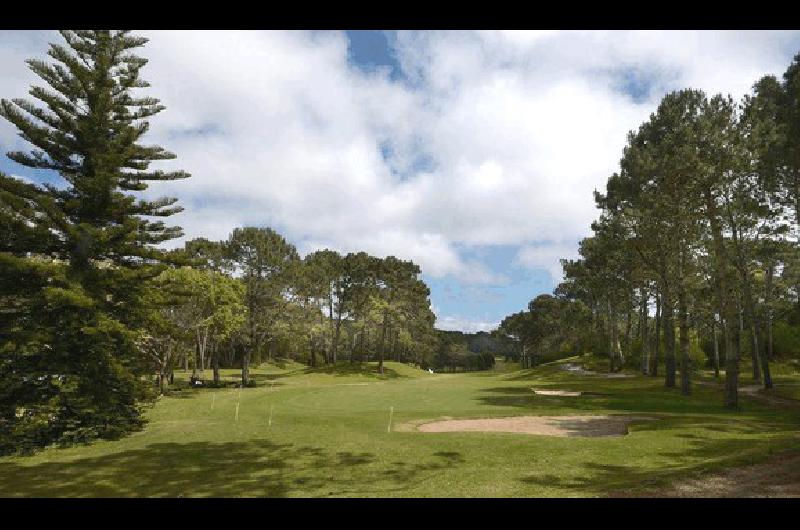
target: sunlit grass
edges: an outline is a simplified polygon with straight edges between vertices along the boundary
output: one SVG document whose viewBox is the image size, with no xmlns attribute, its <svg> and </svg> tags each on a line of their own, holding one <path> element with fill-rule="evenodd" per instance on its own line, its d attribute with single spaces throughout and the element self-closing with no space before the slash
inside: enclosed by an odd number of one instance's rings
<svg viewBox="0 0 800 530">
<path fill-rule="evenodd" d="M 0 496 L 596 496 L 611 491 L 645 488 L 731 465 L 758 460 L 783 449 L 797 446 L 798 411 L 743 399 L 740 412 L 723 410 L 721 390 L 697 385 L 692 396 L 681 396 L 678 389 L 664 389 L 663 379 L 640 376 L 618 379 L 570 374 L 553 364 L 525 371 L 433 374 L 399 363 L 386 362 L 386 375 L 375 374 L 375 364 L 312 370 L 298 364 L 266 364 L 252 371 L 257 388 L 185 389 L 161 399 L 148 413 L 149 424 L 143 431 L 123 439 L 64 449 L 49 449 L 31 457 L 0 458 Z M 632 424 L 629 436 L 602 438 L 567 438 L 501 433 L 432 433 L 388 431 L 389 407 L 394 408 L 393 425 L 443 417 L 489 417 L 514 415 L 627 414 L 657 418 Z M 580 390 L 603 394 L 580 397 L 538 396 L 530 388 Z M 233 381 L 240 375 L 236 370 L 222 370 L 222 376 Z M 177 378 L 185 381 L 189 374 L 178 373 Z"/>
</svg>

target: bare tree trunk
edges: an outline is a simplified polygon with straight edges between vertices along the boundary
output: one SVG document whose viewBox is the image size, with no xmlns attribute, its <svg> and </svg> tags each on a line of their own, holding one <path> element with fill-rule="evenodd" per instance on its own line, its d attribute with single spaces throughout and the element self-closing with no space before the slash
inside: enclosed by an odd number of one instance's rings
<svg viewBox="0 0 800 530">
<path fill-rule="evenodd" d="M 206 352 L 208 336 L 208 328 L 205 328 L 202 334 L 202 340 L 200 346 L 200 368 L 201 376 L 204 372 L 205 366 Z"/>
<path fill-rule="evenodd" d="M 661 305 L 661 293 L 659 289 L 656 294 L 656 301 L 655 328 L 653 356 L 653 361 L 652 365 L 651 376 L 657 377 L 660 359 L 661 335 L 662 314 Z"/>
<path fill-rule="evenodd" d="M 199 350 L 200 346 L 199 345 L 199 340 L 195 340 L 195 350 L 194 354 L 193 363 L 192 378 L 196 378 L 198 374 L 198 360 L 200 355 Z"/>
<path fill-rule="evenodd" d="M 663 304 L 662 309 L 665 344 L 665 368 L 666 372 L 665 379 L 665 385 L 670 388 L 675 387 L 676 379 L 675 337 L 673 317 L 674 311 L 671 291 L 669 286 L 665 285 L 663 291 Z"/>
<path fill-rule="evenodd" d="M 212 345 L 212 359 L 213 375 L 213 379 L 214 385 L 219 385 L 220 381 L 220 373 L 219 350 L 218 345 L 215 341 Z"/>
<path fill-rule="evenodd" d="M 388 324 L 388 315 L 384 311 L 383 321 L 381 329 L 381 335 L 379 349 L 379 358 L 378 371 L 381 375 L 384 373 L 383 366 L 386 329 Z"/>
<path fill-rule="evenodd" d="M 736 332 L 735 327 L 736 309 L 731 302 L 729 290 L 730 284 L 727 266 L 729 262 L 717 213 L 716 201 L 710 189 L 705 191 L 706 199 L 706 212 L 711 228 L 713 243 L 714 273 L 715 289 L 719 297 L 719 303 L 723 313 L 722 318 L 724 323 L 725 357 L 726 376 L 725 383 L 725 407 L 734 409 L 738 407 L 739 346 L 739 336 Z"/>
<path fill-rule="evenodd" d="M 609 299 L 607 303 L 608 308 L 609 322 L 609 331 L 608 335 L 609 341 L 609 372 L 613 373 L 616 369 L 616 354 L 618 338 L 618 331 L 617 326 L 616 313 Z"/>
<path fill-rule="evenodd" d="M 763 367 L 765 388 L 770 389 L 773 387 L 769 366 L 769 362 L 773 357 L 772 313 L 771 303 L 772 291 L 772 286 L 774 270 L 774 263 L 770 262 L 767 267 L 767 271 L 765 283 L 765 297 L 766 327 L 767 337 L 765 354 L 762 359 Z"/>
<path fill-rule="evenodd" d="M 366 327 L 366 323 L 361 330 L 360 339 L 360 355 L 362 364 L 365 360 L 365 343 Z"/>
<path fill-rule="evenodd" d="M 714 366 L 715 378 L 719 379 L 719 371 L 720 367 L 719 356 L 718 339 L 718 335 L 716 323 L 716 315 L 712 315 L 712 332 L 713 336 L 714 358 Z"/>
<path fill-rule="evenodd" d="M 680 366 L 681 378 L 681 394 L 686 395 L 691 395 L 691 373 L 690 342 L 689 333 L 688 310 L 686 287 L 685 282 L 686 250 L 681 248 L 679 263 L 678 292 L 679 319 L 681 360 Z"/>
<path fill-rule="evenodd" d="M 251 356 L 251 351 L 248 347 L 243 354 L 242 371 L 242 375 L 241 379 L 243 388 L 244 387 L 248 386 L 250 380 L 249 377 L 250 360 Z"/>
<path fill-rule="evenodd" d="M 633 304 L 633 301 L 629 299 L 628 308 L 626 312 L 625 334 L 624 339 L 624 350 L 620 348 L 620 359 L 621 365 L 624 365 L 624 359 L 625 355 L 629 354 L 631 350 L 631 332 L 633 316 L 632 308 Z"/>
<path fill-rule="evenodd" d="M 642 352 L 641 370 L 643 375 L 647 375 L 649 370 L 650 352 L 648 337 L 648 313 L 647 309 L 649 300 L 649 293 L 643 288 L 641 292 L 642 297 L 640 311 L 639 337 L 641 342 Z"/>
<path fill-rule="evenodd" d="M 341 330 L 341 314 L 337 319 L 335 324 L 334 331 L 332 339 L 332 362 L 335 364 L 337 361 L 338 345 L 339 345 Z"/>
</svg>

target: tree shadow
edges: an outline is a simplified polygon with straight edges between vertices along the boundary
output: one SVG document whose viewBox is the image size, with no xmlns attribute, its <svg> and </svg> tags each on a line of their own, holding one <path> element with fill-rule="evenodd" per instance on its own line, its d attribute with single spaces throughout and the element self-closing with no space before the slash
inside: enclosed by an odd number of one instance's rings
<svg viewBox="0 0 800 530">
<path fill-rule="evenodd" d="M 315 368 L 305 368 L 302 373 L 311 374 L 324 374 L 336 376 L 346 376 L 361 375 L 372 378 L 379 379 L 385 379 L 406 378 L 409 376 L 401 375 L 395 370 L 386 366 L 383 367 L 383 374 L 377 373 L 377 365 L 374 363 L 357 363 L 340 362 Z"/>
<path fill-rule="evenodd" d="M 24 465 L 14 462 L 0 462 L 0 496 L 31 497 L 201 497 L 209 496 L 228 497 L 249 496 L 262 497 L 362 495 L 404 490 L 413 484 L 428 479 L 429 474 L 464 463 L 459 453 L 434 453 L 428 461 L 409 464 L 397 463 L 389 470 L 379 464 L 374 453 L 333 452 L 317 447 L 280 444 L 263 439 L 246 442 L 209 443 L 205 442 L 151 444 L 139 449 L 75 460 Z"/>
<path fill-rule="evenodd" d="M 681 452 L 665 452 L 652 455 L 669 458 L 674 464 L 670 467 L 650 468 L 645 466 L 604 464 L 593 462 L 585 463 L 578 475 L 566 477 L 548 473 L 528 476 L 520 479 L 523 484 L 562 489 L 564 493 L 621 497 L 634 496 L 658 496 L 664 487 L 676 482 L 700 478 L 722 470 L 752 463 L 753 457 L 758 455 L 757 460 L 765 459 L 777 453 L 790 454 L 797 458 L 798 454 L 797 449 L 785 453 L 786 446 L 769 449 L 770 441 L 736 440 L 724 440 L 696 442 L 694 446 Z M 780 477 L 772 482 L 781 484 L 798 483 L 798 474 L 792 478 Z M 746 496 L 747 492 L 742 490 L 741 495 Z"/>
</svg>

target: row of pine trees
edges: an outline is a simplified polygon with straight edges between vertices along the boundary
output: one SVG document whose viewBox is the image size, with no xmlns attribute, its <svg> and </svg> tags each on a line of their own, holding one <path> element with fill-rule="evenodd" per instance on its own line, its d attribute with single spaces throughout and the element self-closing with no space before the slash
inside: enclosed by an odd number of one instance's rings
<svg viewBox="0 0 800 530">
<path fill-rule="evenodd" d="M 608 179 L 605 193 L 595 192 L 595 201 L 602 214 L 592 225 L 593 235 L 580 241 L 580 258 L 562 261 L 565 278 L 552 295 L 541 295 L 531 302 L 527 310 L 505 318 L 498 333 L 517 342 L 524 366 L 530 367 L 544 356 L 588 351 L 608 355 L 612 372 L 629 363 L 654 377 L 662 370 L 667 388 L 679 385 L 683 394 L 691 394 L 693 373 L 707 365 L 719 377 L 724 372 L 726 407 L 737 408 L 741 361 L 745 355 L 752 369 L 752 380 L 771 389 L 770 360 L 800 353 L 800 54 L 780 78 L 765 75 L 740 102 L 719 94 L 710 97 L 701 91 L 688 89 L 667 94 L 647 121 L 628 135 L 619 171 Z"/>
</svg>

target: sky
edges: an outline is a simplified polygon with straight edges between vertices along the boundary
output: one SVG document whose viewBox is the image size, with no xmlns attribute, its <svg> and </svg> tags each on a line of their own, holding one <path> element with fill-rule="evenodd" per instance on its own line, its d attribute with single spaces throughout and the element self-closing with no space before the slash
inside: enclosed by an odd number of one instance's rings
<svg viewBox="0 0 800 530">
<path fill-rule="evenodd" d="M 800 48 L 800 31 L 263 31 L 142 31 L 151 40 L 139 53 L 151 60 L 141 73 L 151 84 L 146 93 L 160 99 L 167 109 L 151 119 L 147 141 L 173 151 L 178 159 L 160 164 L 161 169 L 187 169 L 191 179 L 151 185 L 147 196 L 177 196 L 185 211 L 171 218 L 189 237 L 225 238 L 235 226 L 269 226 L 284 234 L 303 254 L 323 248 L 410 259 L 421 265 L 439 328 L 472 332 L 493 329 L 506 315 L 524 309 L 534 296 L 551 291 L 562 278 L 559 259 L 576 257 L 578 240 L 590 234 L 590 223 L 597 215 L 592 196 L 618 167 L 627 132 L 646 120 L 667 92 L 688 87 L 741 98 L 763 74 L 781 75 Z M 23 60 L 46 57 L 47 43 L 61 41 L 56 32 L 0 31 L 0 98 L 23 97 L 36 80 Z M 0 154 L 0 171 L 37 182 L 59 183 L 58 176 L 21 167 Z M 10 125 L 0 119 L 0 153 L 26 147 Z"/>
</svg>

